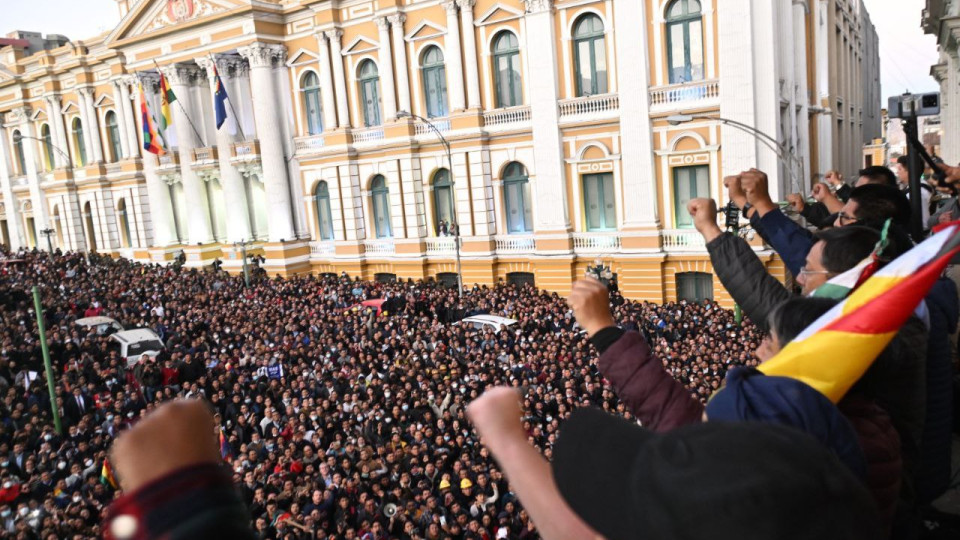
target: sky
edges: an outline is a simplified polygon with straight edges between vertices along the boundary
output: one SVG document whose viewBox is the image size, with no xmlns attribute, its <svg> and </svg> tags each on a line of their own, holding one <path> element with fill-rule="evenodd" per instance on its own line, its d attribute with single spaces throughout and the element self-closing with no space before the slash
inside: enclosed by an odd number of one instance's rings
<svg viewBox="0 0 960 540">
<path fill-rule="evenodd" d="M 930 66 L 937 62 L 936 40 L 933 36 L 925 35 L 920 26 L 921 11 L 925 4 L 924 0 L 864 0 L 880 37 L 883 103 L 892 95 L 899 95 L 908 89 L 914 93 L 936 91 L 940 88 L 929 74 Z M 119 21 L 119 13 L 115 0 L 1 0 L 3 16 L 0 22 L 0 32 L 3 36 L 15 29 L 37 31 L 46 34 L 63 34 L 74 40 L 82 40 L 113 29 Z"/>
</svg>

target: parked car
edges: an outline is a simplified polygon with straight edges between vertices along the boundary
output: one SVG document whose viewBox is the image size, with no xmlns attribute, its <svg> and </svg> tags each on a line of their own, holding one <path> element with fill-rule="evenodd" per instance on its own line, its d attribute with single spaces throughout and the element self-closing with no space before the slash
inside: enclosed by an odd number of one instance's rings
<svg viewBox="0 0 960 540">
<path fill-rule="evenodd" d="M 107 335 L 111 333 L 123 331 L 124 329 L 122 325 L 112 318 L 100 316 L 88 317 L 79 319 L 74 323 L 88 331 L 91 327 L 95 328 L 98 335 Z"/>
<path fill-rule="evenodd" d="M 481 330 L 486 328 L 490 328 L 497 332 L 504 327 L 509 327 L 518 324 L 516 320 L 510 319 L 503 317 L 491 315 L 475 315 L 463 319 L 455 323 L 454 326 L 467 325 L 477 330 Z"/>
<path fill-rule="evenodd" d="M 143 328 L 118 332 L 109 337 L 115 342 L 113 346 L 119 348 L 120 355 L 127 360 L 127 367 L 135 365 L 143 355 L 154 357 L 158 356 L 165 346 L 159 336 L 151 329 Z"/>
</svg>

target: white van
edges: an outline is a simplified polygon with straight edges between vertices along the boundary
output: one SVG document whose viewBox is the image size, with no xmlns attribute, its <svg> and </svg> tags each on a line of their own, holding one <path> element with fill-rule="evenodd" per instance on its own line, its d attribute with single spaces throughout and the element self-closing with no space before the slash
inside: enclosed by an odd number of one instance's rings
<svg viewBox="0 0 960 540">
<path fill-rule="evenodd" d="M 114 332 L 119 332 L 124 330 L 122 325 L 112 318 L 100 316 L 77 319 L 74 324 L 81 327 L 87 332 L 91 328 L 95 328 L 97 334 L 102 336 Z"/>
<path fill-rule="evenodd" d="M 150 329 L 142 328 L 140 329 L 130 330 L 118 332 L 110 337 L 116 344 L 119 348 L 120 355 L 127 360 L 127 367 L 135 365 L 143 355 L 154 357 L 158 356 L 165 347 L 162 341 L 156 333 Z"/>
</svg>

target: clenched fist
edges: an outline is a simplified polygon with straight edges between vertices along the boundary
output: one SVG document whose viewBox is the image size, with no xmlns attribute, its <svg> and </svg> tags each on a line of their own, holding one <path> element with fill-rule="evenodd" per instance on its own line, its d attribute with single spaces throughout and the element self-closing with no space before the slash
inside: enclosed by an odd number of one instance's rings
<svg viewBox="0 0 960 540">
<path fill-rule="evenodd" d="M 960 183 L 960 167 L 953 167 L 943 163 L 937 165 L 941 170 L 947 176 L 946 181 L 949 183 L 955 184 Z"/>
<path fill-rule="evenodd" d="M 742 210 L 747 203 L 747 199 L 741 185 L 741 176 L 728 176 L 724 178 L 724 185 L 728 190 L 728 196 L 729 200 L 733 201 L 736 206 Z"/>
<path fill-rule="evenodd" d="M 511 440 L 525 440 L 526 436 L 521 421 L 522 410 L 520 403 L 521 396 L 515 389 L 506 387 L 495 387 L 487 391 L 468 406 L 466 411 L 468 417 L 487 446 L 491 446 L 495 450 L 501 443 Z"/>
<path fill-rule="evenodd" d="M 761 216 L 776 208 L 769 194 L 768 179 L 766 174 L 756 169 L 751 169 L 740 174 L 742 188 L 746 196 L 747 202 L 756 208 Z"/>
<path fill-rule="evenodd" d="M 717 216 L 718 212 L 716 203 L 713 199 L 699 198 L 690 201 L 687 206 L 688 211 L 693 219 L 695 228 L 702 234 L 707 244 L 722 234 L 722 231 L 717 223 Z"/>
<path fill-rule="evenodd" d="M 216 438 L 213 414 L 205 403 L 199 400 L 178 400 L 164 404 L 146 416 L 128 431 L 124 433 L 114 442 L 110 458 L 124 492 L 131 492 L 180 468 L 207 463 L 219 463 L 221 460 Z"/>
<path fill-rule="evenodd" d="M 606 286 L 594 279 L 588 278 L 574 283 L 573 288 L 567 302 L 573 311 L 577 322 L 587 333 L 589 338 L 605 328 L 616 326 L 610 310 L 609 293 Z"/>
</svg>

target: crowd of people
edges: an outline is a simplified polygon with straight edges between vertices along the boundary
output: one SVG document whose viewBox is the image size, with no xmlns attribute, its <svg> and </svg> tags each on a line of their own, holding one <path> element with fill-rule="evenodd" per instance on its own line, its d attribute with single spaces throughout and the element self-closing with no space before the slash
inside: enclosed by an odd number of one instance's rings
<svg viewBox="0 0 960 540">
<path fill-rule="evenodd" d="M 524 427 L 536 447 L 549 456 L 562 419 L 575 409 L 591 405 L 630 419 L 632 415 L 597 369 L 596 354 L 563 297 L 524 286 L 472 287 L 464 296 L 433 282 L 373 283 L 339 276 L 260 279 L 245 289 L 242 278 L 215 271 L 140 264 L 93 256 L 89 265 L 78 255 L 33 252 L 6 253 L 0 276 L 0 384 L 4 398 L 0 407 L 0 539 L 98 538 L 105 509 L 118 494 L 107 455 L 113 440 L 161 403 L 178 398 L 202 398 L 212 405 L 222 458 L 232 471 L 255 533 L 261 538 L 304 539 L 453 539 L 538 538 L 538 530 L 466 418 L 466 405 L 492 386 L 511 386 L 525 391 Z M 624 328 L 642 331 L 668 371 L 703 403 L 722 383 L 729 367 L 755 364 L 753 353 L 764 336 L 749 320 L 739 325 L 731 312 L 710 301 L 655 304 L 628 301 L 614 291 L 611 302 Z M 74 324 L 78 318 L 97 315 L 112 317 L 128 328 L 152 328 L 166 344 L 159 356 L 124 361 L 106 333 Z M 62 434 L 54 428 L 30 289 L 37 285 L 42 297 Z M 481 313 L 516 319 L 517 324 L 498 329 L 455 324 L 465 316 Z M 368 299 L 385 299 L 381 314 L 357 305 Z"/>
</svg>

